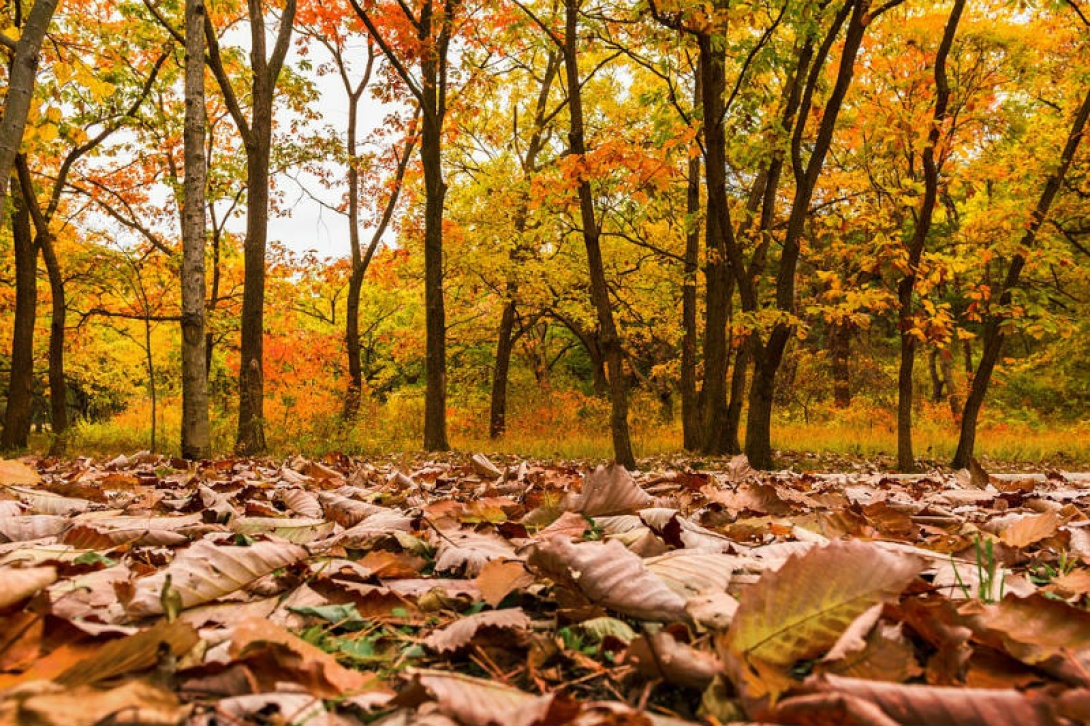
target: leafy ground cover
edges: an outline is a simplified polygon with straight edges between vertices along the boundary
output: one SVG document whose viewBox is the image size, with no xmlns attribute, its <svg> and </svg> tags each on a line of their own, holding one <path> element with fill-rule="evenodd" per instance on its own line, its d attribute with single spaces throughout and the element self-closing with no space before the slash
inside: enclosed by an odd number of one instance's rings
<svg viewBox="0 0 1090 726">
<path fill-rule="evenodd" d="M 474 458 L 359 460 L 333 454 L 319 460 L 217 460 L 194 465 L 144 454 L 104 462 L 25 459 L 0 463 L 0 724 L 466 724 L 661 724 L 746 721 L 789 724 L 1071 724 L 1090 720 L 1090 519 L 1090 477 L 1059 472 L 998 475 L 975 465 L 972 471 L 893 477 L 858 467 L 845 473 L 755 473 L 743 458 L 726 461 L 649 463 L 636 475 L 615 467 Z"/>
</svg>

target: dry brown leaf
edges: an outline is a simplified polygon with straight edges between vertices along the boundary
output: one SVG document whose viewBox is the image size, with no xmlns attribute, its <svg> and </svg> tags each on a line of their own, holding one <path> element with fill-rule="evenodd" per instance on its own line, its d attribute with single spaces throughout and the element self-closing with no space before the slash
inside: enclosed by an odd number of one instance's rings
<svg viewBox="0 0 1090 726">
<path fill-rule="evenodd" d="M 385 510 L 386 508 L 347 497 L 335 492 L 321 492 L 318 497 L 319 501 L 324 512 L 325 517 L 345 527 L 351 527 L 359 523 L 371 515 Z"/>
<path fill-rule="evenodd" d="M 1058 528 L 1062 523 L 1062 519 L 1053 512 L 1046 512 L 1041 514 L 1027 516 L 1015 522 L 1001 533 L 1000 538 L 1006 545 L 1020 549 L 1055 535 Z"/>
<path fill-rule="evenodd" d="M 41 483 L 41 477 L 37 471 L 23 462 L 16 460 L 8 460 L 0 459 L 0 485 L 5 486 L 32 486 Z"/>
<path fill-rule="evenodd" d="M 166 577 L 171 576 L 171 586 L 180 596 L 183 609 L 211 601 L 248 585 L 255 580 L 275 570 L 306 558 L 308 553 L 302 547 L 286 542 L 260 541 L 248 546 L 219 545 L 209 540 L 201 540 L 179 554 L 169 566 L 150 576 L 136 581 L 134 595 L 127 607 L 129 612 L 136 616 L 159 614 L 163 612 L 161 597 Z"/>
<path fill-rule="evenodd" d="M 263 690 L 275 690 L 277 683 L 288 681 L 296 683 L 312 695 L 321 698 L 335 698 L 378 688 L 378 683 L 374 675 L 345 668 L 331 655 L 261 618 L 251 618 L 241 622 L 233 630 L 229 654 L 234 658 L 244 660 Z"/>
<path fill-rule="evenodd" d="M 1009 689 L 975 689 L 898 684 L 827 675 L 807 681 L 807 688 L 824 695 L 842 694 L 877 708 L 889 721 L 851 721 L 847 723 L 940 724 L 947 726 L 993 726 L 997 724 L 1008 724 L 1022 726 L 1060 726 L 1069 722 L 1061 716 L 1057 699 L 1042 693 L 1025 693 Z M 767 717 L 774 719 L 799 711 L 791 703 L 796 699 L 787 699 Z M 817 715 L 817 703 L 813 709 L 807 708 L 808 714 Z"/>
<path fill-rule="evenodd" d="M 561 505 L 563 509 L 580 513 L 593 517 L 604 515 L 630 513 L 649 506 L 654 500 L 650 495 L 643 491 L 624 467 L 617 464 L 606 466 L 600 466 L 593 472 L 585 476 L 581 492 L 577 494 L 570 494 Z"/>
<path fill-rule="evenodd" d="M 486 628 L 520 631 L 526 631 L 530 626 L 530 619 L 521 608 L 499 610 L 489 610 L 466 616 L 461 616 L 451 624 L 428 635 L 424 641 L 427 646 L 441 654 L 455 651 L 470 644 L 479 631 Z"/>
<path fill-rule="evenodd" d="M 578 705 L 555 693 L 536 695 L 524 692 L 503 684 L 448 672 L 421 670 L 412 672 L 414 688 L 398 696 L 393 704 L 415 705 L 424 701 L 429 693 L 434 698 L 441 713 L 454 719 L 464 726 L 532 726 L 536 724 L 552 724 L 558 726 L 569 722 L 579 709 Z"/>
<path fill-rule="evenodd" d="M 400 511 L 392 509 L 380 508 L 359 522 L 330 540 L 330 544 L 354 548 L 366 548 L 381 540 L 391 536 L 396 532 L 408 532 L 412 531 L 413 518 Z"/>
<path fill-rule="evenodd" d="M 1090 613 L 1061 601 L 1049 599 L 1038 594 L 1027 598 L 1008 596 L 996 604 L 970 602 L 960 608 L 960 612 L 973 630 L 975 637 L 1005 650 L 1014 657 L 1029 665 L 1040 666 L 1053 657 L 1065 657 L 1070 654 L 1082 654 L 1085 658 L 1090 652 Z"/>
<path fill-rule="evenodd" d="M 480 591 L 482 599 L 492 607 L 497 607 L 507 595 L 520 588 L 533 584 L 534 578 L 526 569 L 524 563 L 517 561 L 505 561 L 496 559 L 490 561 L 484 565 L 474 581 Z"/>
<path fill-rule="evenodd" d="M 118 676 L 145 671 L 155 666 L 163 657 L 166 646 L 174 657 L 179 657 L 195 646 L 199 640 L 196 630 L 190 624 L 179 621 L 171 623 L 162 621 L 149 629 L 105 644 L 93 655 L 75 664 L 55 679 L 57 683 L 69 687 L 98 684 Z"/>
<path fill-rule="evenodd" d="M 708 552 L 678 550 L 659 556 L 645 559 L 644 564 L 646 568 L 661 579 L 666 585 L 683 598 L 687 599 L 701 595 L 725 592 L 729 586 L 734 570 L 740 568 L 739 558 L 723 554 Z"/>
<path fill-rule="evenodd" d="M 1052 593 L 1067 597 L 1081 596 L 1090 593 L 1090 570 L 1083 568 L 1079 568 L 1063 574 L 1051 580 L 1049 584 L 1043 588 L 1043 591 Z"/>
<path fill-rule="evenodd" d="M 27 684 L 7 693 L 0 710 L 0 724 L 18 726 L 93 726 L 106 722 L 136 724 L 143 726 L 175 726 L 183 721 L 193 708 L 180 704 L 174 693 L 144 681 L 134 680 L 108 690 L 101 690 L 88 686 L 68 688 L 52 683 L 39 681 Z"/>
<path fill-rule="evenodd" d="M 430 530 L 429 538 L 436 547 L 435 572 L 458 572 L 469 578 L 477 576 L 487 562 L 497 559 L 510 560 L 518 559 L 515 550 L 506 539 L 490 533 L 479 533 L 471 530 L 447 529 L 439 533 Z"/>
<path fill-rule="evenodd" d="M 238 517 L 230 522 L 229 527 L 232 531 L 249 535 L 262 533 L 273 535 L 297 544 L 305 544 L 322 538 L 332 533 L 335 527 L 335 523 L 324 519 L 259 517 Z"/>
<path fill-rule="evenodd" d="M 304 517 L 313 519 L 322 518 L 323 512 L 318 497 L 302 488 L 291 487 L 277 490 L 277 498 L 292 511 Z"/>
<path fill-rule="evenodd" d="M 248 721 L 263 723 L 281 723 L 293 726 L 332 726 L 334 722 L 330 718 L 322 701 L 308 694 L 296 693 L 256 693 L 221 699 L 216 702 L 216 710 L 224 719 L 226 723 L 244 723 Z"/>
<path fill-rule="evenodd" d="M 44 514 L 24 515 L 0 517 L 0 542 L 20 542 L 41 539 L 58 535 L 70 526 L 67 518 L 61 516 Z"/>
<path fill-rule="evenodd" d="M 497 479 L 503 476 L 503 472 L 498 469 L 485 455 L 477 453 L 471 457 L 471 465 L 475 473 L 482 477 L 490 479 Z"/>
<path fill-rule="evenodd" d="M 576 588 L 592 602 L 639 619 L 658 621 L 687 621 L 684 598 L 675 592 L 661 579 L 647 569 L 640 557 L 631 552 L 617 541 L 574 543 L 566 538 L 557 537 L 536 545 L 528 563 L 552 578 Z"/>
<path fill-rule="evenodd" d="M 131 571 L 125 564 L 111 567 L 64 579 L 49 588 L 50 611 L 55 617 L 71 620 L 84 620 L 103 623 L 121 623 L 127 619 L 127 614 L 123 606 L 118 600 L 118 589 L 124 587 L 132 577 Z"/>
<path fill-rule="evenodd" d="M 31 567 L 27 568 L 4 567 L 0 569 L 0 610 L 30 597 L 56 581 L 57 577 L 56 567 Z"/>
<path fill-rule="evenodd" d="M 14 494 L 35 513 L 64 516 L 86 511 L 91 508 L 91 502 L 85 499 L 71 498 L 52 493 L 46 490 L 12 486 L 8 490 Z"/>
<path fill-rule="evenodd" d="M 677 640 L 665 629 L 650 635 L 641 636 L 633 641 L 626 653 L 625 660 L 635 665 L 640 674 L 647 680 L 662 679 L 674 685 L 703 691 L 721 670 L 723 666 L 712 652 L 699 650 Z"/>
</svg>

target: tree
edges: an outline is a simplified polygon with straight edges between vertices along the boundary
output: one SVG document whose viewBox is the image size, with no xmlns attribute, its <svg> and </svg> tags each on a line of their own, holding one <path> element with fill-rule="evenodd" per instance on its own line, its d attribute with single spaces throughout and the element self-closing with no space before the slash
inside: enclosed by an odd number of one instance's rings
<svg viewBox="0 0 1090 726">
<path fill-rule="evenodd" d="M 7 91 L 4 101 L 3 114 L 0 118 L 0 229 L 4 226 L 6 215 L 6 203 L 11 172 L 21 143 L 31 105 L 42 43 L 59 0 L 36 0 L 24 24 L 19 16 L 19 3 L 13 4 L 16 14 L 13 25 L 20 30 L 19 41 L 14 41 L 0 32 L 0 43 L 8 52 L 10 56 Z"/>
<path fill-rule="evenodd" d="M 965 4 L 964 0 L 954 0 L 935 58 L 934 67 L 935 93 L 934 112 L 921 156 L 924 189 L 915 218 L 915 230 L 907 245 L 906 272 L 898 286 L 900 345 L 900 361 L 898 379 L 898 404 L 897 427 L 898 434 L 897 463 L 900 471 L 911 471 L 915 466 L 912 443 L 913 372 L 917 339 L 917 334 L 912 323 L 914 312 L 913 296 L 922 255 L 926 246 L 938 198 L 940 163 L 936 151 L 941 138 L 949 139 L 949 132 L 946 128 L 951 91 L 946 69 L 949 56 Z"/>
<path fill-rule="evenodd" d="M 31 390 L 33 383 L 33 342 L 37 296 L 37 255 L 38 247 L 33 236 L 29 208 L 20 189 L 15 191 L 14 198 L 15 212 L 12 216 L 12 234 L 15 252 L 16 294 L 11 353 L 11 374 L 9 378 L 8 393 L 2 432 L 0 432 L 0 451 L 9 451 L 26 448 L 30 425 Z"/>
<path fill-rule="evenodd" d="M 296 0 L 285 0 L 271 53 L 267 51 L 266 14 L 268 10 L 262 0 L 248 0 L 248 17 L 250 29 L 251 63 L 247 93 L 251 103 L 251 117 L 247 118 L 224 62 L 216 29 L 210 17 L 205 15 L 205 33 L 208 50 L 207 60 L 244 144 L 247 164 L 246 173 L 247 206 L 244 251 L 244 290 L 240 324 L 241 328 L 238 423 L 235 448 L 240 454 L 260 454 L 266 450 L 263 407 L 264 391 L 263 359 L 265 264 L 268 230 L 270 167 L 274 104 L 278 81 L 288 49 L 297 5 Z"/>
<path fill-rule="evenodd" d="M 1088 86 L 1074 113 L 1058 162 L 1048 175 L 1005 273 L 994 297 L 997 303 L 985 317 L 982 336 L 983 349 L 974 373 L 964 408 L 957 447 L 951 466 L 962 468 L 969 466 L 975 446 L 978 419 L 995 367 L 998 362 L 1005 342 L 1010 333 L 1011 311 L 1013 299 L 1030 256 L 1038 245 L 1038 239 L 1053 204 L 1062 189 L 1066 176 L 1074 161 L 1090 121 L 1090 86 Z M 1090 31 L 1090 22 L 1074 0 L 1067 2 L 1073 8 L 1086 29 Z"/>
<path fill-rule="evenodd" d="M 448 109 L 449 53 L 455 34 L 457 16 L 462 8 L 462 0 L 421 0 L 415 13 L 409 3 L 399 1 L 396 9 L 381 7 L 371 0 L 351 0 L 353 8 L 397 74 L 419 104 L 422 118 L 420 149 L 425 188 L 424 237 L 426 336 L 426 382 L 424 424 L 424 449 L 431 451 L 449 450 L 447 426 L 446 316 L 443 289 L 443 228 L 444 204 L 447 188 L 443 173 L 442 150 L 444 127 Z M 407 25 L 416 42 L 399 48 L 391 39 L 398 24 Z M 414 76 L 403 58 L 419 66 L 419 77 Z M 391 26 L 380 31 L 380 16 Z"/>
<path fill-rule="evenodd" d="M 209 417 L 208 373 L 205 330 L 206 162 L 205 151 L 204 30 L 207 19 L 203 0 L 185 0 L 185 61 L 184 86 L 185 108 L 184 147 L 184 199 L 182 213 L 181 324 L 182 330 L 182 400 L 181 453 L 184 459 L 206 459 L 211 453 Z"/>
</svg>

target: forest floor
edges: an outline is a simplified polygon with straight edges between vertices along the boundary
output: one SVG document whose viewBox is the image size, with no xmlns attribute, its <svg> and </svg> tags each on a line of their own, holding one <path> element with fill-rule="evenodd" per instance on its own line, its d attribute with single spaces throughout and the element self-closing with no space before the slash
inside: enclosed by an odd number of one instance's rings
<svg viewBox="0 0 1090 726">
<path fill-rule="evenodd" d="M 0 726 L 130 724 L 408 725 L 656 724 L 752 722 L 791 724 L 1075 724 L 1090 720 L 1090 476 L 1029 463 L 1017 473 L 935 470 L 911 477 L 881 473 L 887 462 L 834 455 L 786 455 L 794 471 L 755 472 L 745 460 L 647 459 L 633 475 L 618 467 L 462 455 L 260 460 L 222 458 L 197 465 L 141 453 L 106 461 L 0 460 Z"/>
</svg>

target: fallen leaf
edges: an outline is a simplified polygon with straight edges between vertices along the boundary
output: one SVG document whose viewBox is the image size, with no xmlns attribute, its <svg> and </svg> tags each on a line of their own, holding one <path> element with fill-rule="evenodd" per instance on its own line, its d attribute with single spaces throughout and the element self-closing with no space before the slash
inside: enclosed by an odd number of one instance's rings
<svg viewBox="0 0 1090 726">
<path fill-rule="evenodd" d="M 21 461 L 0 459 L 0 485 L 7 486 L 32 486 L 41 483 L 41 477 L 37 471 Z"/>
<path fill-rule="evenodd" d="M 561 505 L 563 509 L 581 513 L 591 517 L 632 512 L 646 507 L 653 501 L 653 497 L 642 490 L 625 468 L 617 463 L 606 466 L 600 466 L 593 472 L 585 476 L 580 494 L 570 494 Z"/>
<path fill-rule="evenodd" d="M 486 563 L 481 569 L 474 581 L 480 591 L 482 599 L 492 607 L 497 607 L 509 593 L 534 583 L 534 576 L 527 571 L 525 565 L 519 561 L 507 561 L 495 559 Z"/>
<path fill-rule="evenodd" d="M 530 627 L 530 619 L 521 608 L 499 610 L 489 610 L 470 615 L 460 617 L 453 623 L 428 635 L 424 642 L 430 648 L 441 654 L 454 651 L 469 645 L 480 630 L 488 628 L 505 630 L 524 631 Z"/>
<path fill-rule="evenodd" d="M 32 567 L 28 568 L 2 567 L 0 571 L 0 610 L 28 598 L 55 582 L 57 578 L 56 567 Z"/>
<path fill-rule="evenodd" d="M 861 541 L 838 541 L 789 559 L 778 571 L 765 573 L 757 584 L 742 592 L 737 613 L 720 645 L 720 653 L 736 686 L 745 689 L 753 698 L 768 693 L 773 699 L 787 686 L 788 670 L 796 661 L 824 656 L 858 615 L 879 603 L 891 601 L 923 570 L 923 564 L 918 557 L 894 553 Z"/>
<path fill-rule="evenodd" d="M 127 608 L 130 613 L 137 616 L 163 613 L 161 594 L 167 577 L 171 577 L 171 587 L 180 594 L 182 607 L 186 608 L 213 600 L 246 586 L 263 576 L 307 557 L 307 552 L 302 547 L 286 542 L 260 541 L 248 546 L 219 545 L 209 540 L 201 540 L 179 554 L 169 566 L 154 575 L 136 580 L 135 593 Z"/>
<path fill-rule="evenodd" d="M 563 537 L 557 537 L 536 545 L 528 563 L 551 577 L 567 583 L 576 588 L 593 603 L 639 619 L 658 621 L 686 620 L 685 599 L 672 590 L 664 581 L 647 569 L 640 557 L 631 552 L 617 541 L 574 543 Z"/>
</svg>

